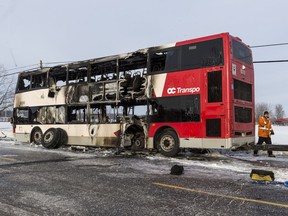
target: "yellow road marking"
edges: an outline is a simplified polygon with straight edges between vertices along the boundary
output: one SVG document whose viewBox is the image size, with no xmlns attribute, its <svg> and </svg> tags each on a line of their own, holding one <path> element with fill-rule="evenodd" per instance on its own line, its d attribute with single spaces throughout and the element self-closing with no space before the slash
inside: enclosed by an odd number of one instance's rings
<svg viewBox="0 0 288 216">
<path fill-rule="evenodd" d="M 12 161 L 16 161 L 17 160 L 13 158 L 1 157 L 0 156 L 0 160 Z"/>
<path fill-rule="evenodd" d="M 183 187 L 172 185 L 160 183 L 154 182 L 153 184 L 155 185 L 164 187 L 169 188 L 183 190 L 190 191 L 192 192 L 204 194 L 214 196 L 226 198 L 231 199 L 244 201 L 257 203 L 269 205 L 286 208 L 288 208 L 288 204 L 284 204 L 271 202 L 267 201 L 251 199 L 247 198 L 232 196 L 228 195 L 214 194 L 216 193 L 207 192 L 199 190 Z"/>
</svg>

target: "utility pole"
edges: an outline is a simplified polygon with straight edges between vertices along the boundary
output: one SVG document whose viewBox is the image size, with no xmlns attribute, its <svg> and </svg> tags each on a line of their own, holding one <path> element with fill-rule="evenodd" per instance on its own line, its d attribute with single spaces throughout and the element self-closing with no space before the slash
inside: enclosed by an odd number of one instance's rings
<svg viewBox="0 0 288 216">
<path fill-rule="evenodd" d="M 16 61 L 15 57 L 14 56 L 13 52 L 11 48 L 9 48 L 11 56 L 13 60 L 15 67 L 18 67 Z"/>
</svg>

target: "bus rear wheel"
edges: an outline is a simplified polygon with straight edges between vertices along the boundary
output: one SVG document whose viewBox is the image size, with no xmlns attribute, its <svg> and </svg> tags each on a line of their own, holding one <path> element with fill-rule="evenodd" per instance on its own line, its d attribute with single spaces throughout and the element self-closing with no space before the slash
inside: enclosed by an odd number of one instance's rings
<svg viewBox="0 0 288 216">
<path fill-rule="evenodd" d="M 45 148 L 52 149 L 56 147 L 58 145 L 60 137 L 60 132 L 61 134 L 60 130 L 59 130 L 55 128 L 49 128 L 44 134 L 42 138 L 42 144 Z"/>
<path fill-rule="evenodd" d="M 41 144 L 42 139 L 43 135 L 43 133 L 40 127 L 36 126 L 38 127 L 34 127 L 31 132 L 30 141 L 30 142 L 38 145 Z"/>
<path fill-rule="evenodd" d="M 55 148 L 58 148 L 62 146 L 63 145 L 67 145 L 68 141 L 68 137 L 67 133 L 64 129 L 60 128 L 58 128 L 56 129 L 60 132 L 59 135 L 59 139 L 57 145 L 56 144 Z"/>
<path fill-rule="evenodd" d="M 159 136 L 157 140 L 157 147 L 160 153 L 165 156 L 170 157 L 176 156 L 179 152 L 180 151 L 179 144 L 179 140 L 177 135 L 175 131 L 171 129 L 165 129 Z"/>
</svg>

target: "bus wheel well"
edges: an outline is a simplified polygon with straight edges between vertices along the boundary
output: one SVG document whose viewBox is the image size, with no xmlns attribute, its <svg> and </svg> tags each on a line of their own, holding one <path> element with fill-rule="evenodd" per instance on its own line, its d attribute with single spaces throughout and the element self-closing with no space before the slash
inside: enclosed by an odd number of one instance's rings
<svg viewBox="0 0 288 216">
<path fill-rule="evenodd" d="M 125 134 L 129 136 L 130 134 L 132 138 L 131 141 L 131 149 L 136 151 L 141 150 L 145 147 L 145 135 L 143 127 L 133 124 L 135 125 L 131 125 L 125 130 Z"/>
<path fill-rule="evenodd" d="M 142 127 L 138 125 L 137 125 L 133 124 L 135 125 L 130 125 L 125 131 L 125 133 L 130 133 L 134 134 L 138 132 L 143 132 L 144 131 Z"/>
</svg>

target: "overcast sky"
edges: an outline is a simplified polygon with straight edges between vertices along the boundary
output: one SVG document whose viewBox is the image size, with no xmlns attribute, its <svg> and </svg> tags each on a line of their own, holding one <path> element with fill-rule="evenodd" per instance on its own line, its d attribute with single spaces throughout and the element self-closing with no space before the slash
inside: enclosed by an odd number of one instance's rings
<svg viewBox="0 0 288 216">
<path fill-rule="evenodd" d="M 0 0 L 0 62 L 10 73 L 12 68 L 38 64 L 40 59 L 45 63 L 90 59 L 115 54 L 125 53 L 139 49 L 157 45 L 164 45 L 170 43 L 218 33 L 227 32 L 239 37 L 248 45 L 256 45 L 280 43 L 288 42 L 288 30 L 287 26 L 288 16 L 288 0 L 282 0 L 244 0 L 240 1 L 228 0 L 148 0 L 142 1 L 128 0 L 14 0 Z M 288 94 L 285 88 L 288 78 L 288 63 L 277 63 L 273 64 L 255 64 L 255 78 L 256 102 L 266 102 L 272 104 L 282 104 L 288 117 Z M 277 46 L 279 47 L 261 48 L 253 49 L 254 61 L 263 60 L 269 60 L 288 59 L 288 46 Z"/>
</svg>

